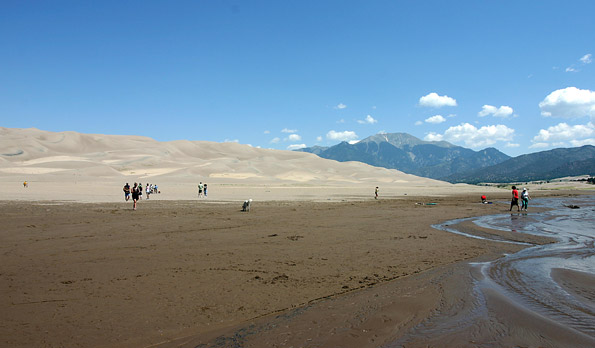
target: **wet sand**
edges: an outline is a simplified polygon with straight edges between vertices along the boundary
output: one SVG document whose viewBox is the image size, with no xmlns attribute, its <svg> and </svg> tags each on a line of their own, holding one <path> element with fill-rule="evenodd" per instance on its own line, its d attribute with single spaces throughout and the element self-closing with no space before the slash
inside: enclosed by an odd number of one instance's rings
<svg viewBox="0 0 595 348">
<path fill-rule="evenodd" d="M 452 310 L 455 317 L 459 307 L 469 306 L 468 262 L 490 259 L 520 250 L 522 246 L 468 238 L 433 229 L 430 225 L 448 220 L 490 214 L 508 213 L 508 194 L 491 198 L 496 204 L 479 204 L 476 196 L 428 197 L 407 197 L 402 199 L 349 202 L 257 202 L 250 213 L 241 213 L 239 204 L 186 201 L 141 201 L 137 211 L 132 211 L 130 203 L 110 203 L 92 204 L 49 202 L 0 202 L 2 221 L 0 262 L 2 266 L 0 277 L 2 323 L 0 330 L 3 347 L 80 347 L 203 346 L 238 347 L 288 346 L 321 347 L 377 347 L 396 342 L 431 313 Z M 516 332 L 507 342 L 539 343 L 547 333 L 508 330 L 491 332 Z M 550 243 L 547 239 L 527 235 L 525 243 Z M 406 346 L 426 346 L 421 338 L 408 341 Z M 453 337 L 452 343 L 473 344 Z M 558 337 L 546 337 L 544 342 L 557 342 Z M 501 231 L 478 231 L 491 234 L 506 233 Z"/>
</svg>

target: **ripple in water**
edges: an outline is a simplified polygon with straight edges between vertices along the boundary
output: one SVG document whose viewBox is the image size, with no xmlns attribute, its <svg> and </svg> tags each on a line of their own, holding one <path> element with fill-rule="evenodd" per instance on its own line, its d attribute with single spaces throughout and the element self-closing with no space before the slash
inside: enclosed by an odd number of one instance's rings
<svg viewBox="0 0 595 348">
<path fill-rule="evenodd" d="M 595 249 L 595 199 L 591 196 L 572 198 L 551 198 L 532 201 L 533 205 L 553 209 L 546 212 L 533 214 L 505 214 L 450 221 L 433 227 L 469 237 L 496 241 L 505 243 L 526 244 L 504 239 L 494 239 L 467 234 L 456 230 L 456 224 L 466 220 L 473 220 L 476 225 L 490 229 L 549 237 L 557 239 L 557 243 L 529 247 L 514 254 L 509 254 L 495 261 L 472 265 L 480 276 L 474 277 L 471 304 L 471 308 L 458 308 L 453 304 L 447 309 L 443 308 L 413 330 L 410 334 L 388 347 L 402 346 L 413 338 L 425 337 L 427 339 L 442 337 L 464 331 L 481 331 L 481 327 L 477 323 L 481 321 L 493 327 L 499 325 L 493 317 L 489 317 L 488 302 L 491 294 L 495 293 L 509 300 L 524 311 L 554 323 L 595 343 Z M 569 209 L 567 205 L 576 205 L 581 209 Z M 498 331 L 497 327 L 490 335 L 496 335 Z M 490 345 L 489 341 L 479 345 Z"/>
</svg>

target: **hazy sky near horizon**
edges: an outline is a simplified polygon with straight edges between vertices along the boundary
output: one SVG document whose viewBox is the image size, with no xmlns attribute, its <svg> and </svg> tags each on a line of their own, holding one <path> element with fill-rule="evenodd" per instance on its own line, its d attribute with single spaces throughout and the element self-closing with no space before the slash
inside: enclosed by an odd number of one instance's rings
<svg viewBox="0 0 595 348">
<path fill-rule="evenodd" d="M 344 141 L 357 141 L 380 132 L 405 132 L 426 140 L 443 140 L 477 150 L 492 146 L 512 156 L 555 148 L 595 144 L 595 20 L 595 1 L 223 1 L 5 1 L 0 1 L 0 127 L 109 134 L 142 135 L 163 141 L 180 140 L 234 141 L 264 148 L 289 149 L 315 145 L 328 146 Z"/>
</svg>

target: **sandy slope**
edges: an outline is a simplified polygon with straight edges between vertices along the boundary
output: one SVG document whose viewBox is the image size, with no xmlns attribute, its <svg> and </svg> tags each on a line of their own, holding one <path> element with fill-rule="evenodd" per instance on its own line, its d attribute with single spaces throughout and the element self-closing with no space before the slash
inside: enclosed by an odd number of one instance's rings
<svg viewBox="0 0 595 348">
<path fill-rule="evenodd" d="M 233 200 L 250 198 L 271 200 L 280 199 L 326 199 L 371 197 L 375 186 L 380 186 L 382 196 L 396 196 L 410 194 L 446 194 L 461 190 L 473 191 L 478 189 L 464 185 L 456 185 L 355 162 L 344 163 L 323 159 L 309 153 L 255 148 L 247 145 L 184 140 L 165 142 L 139 136 L 84 134 L 73 132 L 49 132 L 36 129 L 20 129 L 0 128 L 0 182 L 5 199 L 42 199 L 112 201 L 121 200 L 121 188 L 125 182 L 157 183 L 164 194 L 157 197 L 161 199 L 195 199 L 197 182 L 209 182 L 212 199 Z M 28 190 L 23 190 L 22 183 L 25 179 L 31 184 Z"/>
</svg>

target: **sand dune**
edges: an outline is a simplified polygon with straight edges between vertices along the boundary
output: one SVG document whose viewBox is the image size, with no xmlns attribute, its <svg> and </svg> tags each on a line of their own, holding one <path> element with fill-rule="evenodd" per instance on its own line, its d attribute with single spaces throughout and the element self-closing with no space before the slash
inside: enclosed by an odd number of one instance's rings
<svg viewBox="0 0 595 348">
<path fill-rule="evenodd" d="M 146 137 L 138 136 L 83 134 L 69 131 L 56 133 L 34 129 L 22 129 L 0 128 L 0 182 L 4 187 L 5 199 L 29 199 L 32 194 L 38 199 L 81 199 L 75 184 L 83 182 L 96 182 L 104 186 L 100 194 L 88 200 L 121 200 L 121 186 L 126 182 L 145 182 L 158 183 L 168 194 L 159 198 L 172 199 L 194 199 L 196 185 L 199 181 L 208 182 L 213 193 L 218 189 L 217 198 L 225 200 L 244 198 L 248 195 L 257 195 L 259 199 L 293 199 L 287 192 L 276 191 L 271 187 L 317 187 L 316 191 L 309 188 L 308 197 L 326 198 L 349 195 L 355 197 L 370 197 L 374 186 L 382 186 L 381 192 L 385 195 L 397 195 L 409 192 L 420 194 L 428 193 L 437 194 L 460 191 L 462 186 L 406 174 L 399 171 L 375 167 L 358 162 L 343 163 L 324 159 L 309 153 L 256 148 L 235 143 L 221 143 L 183 140 L 162 142 Z M 23 192 L 21 183 L 26 180 L 31 183 L 31 191 Z M 474 187 L 464 185 L 465 190 L 475 191 Z"/>
</svg>

